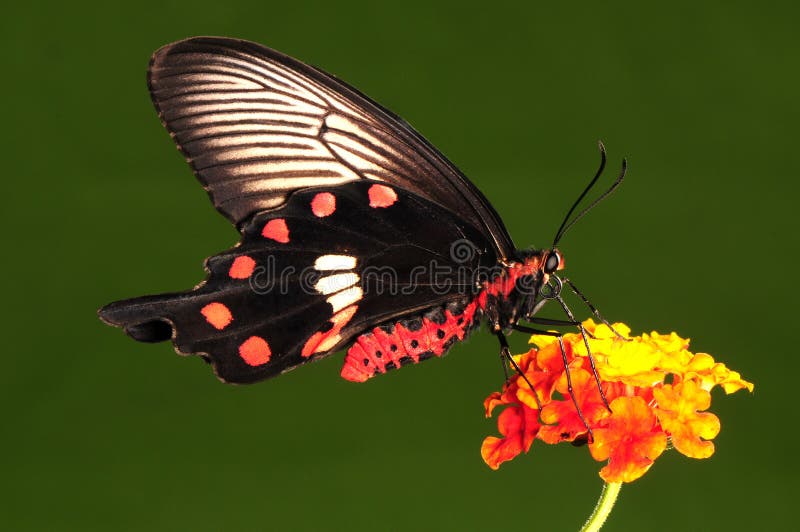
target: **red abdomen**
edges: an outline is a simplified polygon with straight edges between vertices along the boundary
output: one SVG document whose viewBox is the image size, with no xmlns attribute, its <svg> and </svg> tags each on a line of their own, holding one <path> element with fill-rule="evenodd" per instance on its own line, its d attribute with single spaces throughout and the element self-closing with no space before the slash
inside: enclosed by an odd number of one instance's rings
<svg viewBox="0 0 800 532">
<path fill-rule="evenodd" d="M 471 329 L 478 325 L 482 312 L 476 299 L 465 305 L 451 304 L 443 308 L 437 308 L 425 313 L 420 317 L 400 320 L 394 323 L 377 327 L 358 337 L 348 351 L 341 372 L 341 377 L 354 382 L 362 382 L 378 374 L 410 364 L 414 364 L 435 356 L 440 357 L 457 341 L 462 341 Z"/>
</svg>

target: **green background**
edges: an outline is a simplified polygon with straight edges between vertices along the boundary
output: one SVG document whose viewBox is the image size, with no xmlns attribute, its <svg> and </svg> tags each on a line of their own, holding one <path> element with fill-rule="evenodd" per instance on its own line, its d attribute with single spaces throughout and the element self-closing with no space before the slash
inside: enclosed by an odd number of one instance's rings
<svg viewBox="0 0 800 532">
<path fill-rule="evenodd" d="M 483 419 L 482 398 L 502 384 L 495 341 L 484 333 L 455 348 L 450 356 L 357 385 L 339 379 L 340 355 L 258 386 L 222 386 L 199 359 L 175 357 L 169 345 L 140 345 L 96 320 L 96 308 L 113 299 L 190 287 L 203 276 L 202 259 L 235 243 L 237 234 L 212 208 L 152 111 L 144 81 L 148 55 L 163 44 L 193 35 L 226 35 L 255 40 L 333 72 L 403 116 L 454 161 L 491 199 L 520 247 L 548 243 L 566 209 L 596 168 L 596 139 L 606 141 L 613 173 L 622 155 L 630 159 L 630 177 L 618 194 L 591 214 L 561 242 L 570 275 L 608 316 L 642 330 L 678 331 L 756 384 L 755 394 L 715 395 L 712 408 L 723 420 L 714 458 L 700 462 L 667 452 L 644 478 L 624 488 L 608 530 L 745 530 L 787 526 L 797 498 L 797 396 L 796 281 L 798 186 L 798 13 L 776 3 L 729 2 L 609 3 L 480 3 L 241 2 L 163 1 L 129 3 L 19 2 L 3 10 L 3 266 L 2 307 L 3 342 L 0 528 L 10 530 L 578 530 L 602 485 L 586 449 L 536 444 L 531 453 L 491 472 L 478 455 L 482 437 L 495 432 L 495 420 Z M 511 340 L 520 352 L 525 339 L 517 334 Z"/>
</svg>

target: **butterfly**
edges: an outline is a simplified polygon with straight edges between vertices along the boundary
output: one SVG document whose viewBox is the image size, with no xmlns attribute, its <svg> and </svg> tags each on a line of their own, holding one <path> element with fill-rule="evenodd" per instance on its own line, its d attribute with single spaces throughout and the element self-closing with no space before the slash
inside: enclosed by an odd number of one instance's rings
<svg viewBox="0 0 800 532">
<path fill-rule="evenodd" d="M 398 116 L 331 75 L 259 44 L 227 38 L 196 37 L 167 45 L 154 53 L 148 71 L 148 87 L 159 117 L 209 195 L 214 206 L 242 233 L 239 244 L 206 260 L 207 278 L 192 290 L 117 301 L 99 309 L 99 318 L 141 342 L 172 341 L 178 354 L 196 354 L 211 364 L 221 381 L 251 384 L 346 349 L 341 376 L 358 383 L 390 370 L 442 355 L 484 321 L 500 343 L 500 352 L 512 365 L 506 335 L 510 330 L 539 331 L 522 323 L 580 326 L 559 295 L 565 283 L 556 273 L 565 265 L 556 245 L 565 231 L 621 182 L 625 171 L 599 199 L 568 221 L 599 177 L 606 160 L 603 147 L 601 167 L 566 216 L 550 248 L 517 250 L 499 215 L 483 195 L 450 161 Z M 568 320 L 540 319 L 536 315 L 544 302 L 557 299 L 567 312 Z"/>
</svg>

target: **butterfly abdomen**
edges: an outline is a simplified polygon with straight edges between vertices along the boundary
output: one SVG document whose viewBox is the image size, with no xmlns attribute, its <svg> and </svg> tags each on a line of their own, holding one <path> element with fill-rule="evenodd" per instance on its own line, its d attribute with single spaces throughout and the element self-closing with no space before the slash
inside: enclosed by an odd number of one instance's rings
<svg viewBox="0 0 800 532">
<path fill-rule="evenodd" d="M 341 377 L 354 382 L 363 382 L 376 375 L 410 364 L 415 364 L 430 358 L 443 356 L 455 342 L 464 340 L 468 333 L 477 326 L 483 318 L 502 324 L 507 321 L 517 295 L 517 282 L 522 276 L 531 275 L 539 266 L 539 256 L 532 256 L 503 270 L 499 275 L 484 283 L 481 289 L 474 297 L 432 309 L 419 316 L 408 319 L 403 319 L 376 327 L 358 337 L 348 350 L 341 372 Z"/>
<path fill-rule="evenodd" d="M 433 309 L 415 318 L 405 319 L 379 326 L 358 337 L 348 351 L 340 375 L 347 380 L 355 382 L 363 382 L 376 375 L 410 364 L 415 364 L 430 358 L 443 356 L 455 342 L 464 340 L 468 333 L 479 324 L 482 312 L 475 299 L 467 303 L 461 302 Z"/>
</svg>

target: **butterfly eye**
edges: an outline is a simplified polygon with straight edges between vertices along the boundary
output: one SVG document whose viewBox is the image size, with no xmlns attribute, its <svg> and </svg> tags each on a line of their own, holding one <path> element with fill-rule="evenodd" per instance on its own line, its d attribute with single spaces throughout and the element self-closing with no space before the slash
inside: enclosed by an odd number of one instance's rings
<svg viewBox="0 0 800 532">
<path fill-rule="evenodd" d="M 558 253 L 553 250 L 548 256 L 546 260 L 544 270 L 546 274 L 551 274 L 557 270 L 560 263 L 561 259 Z"/>
</svg>

